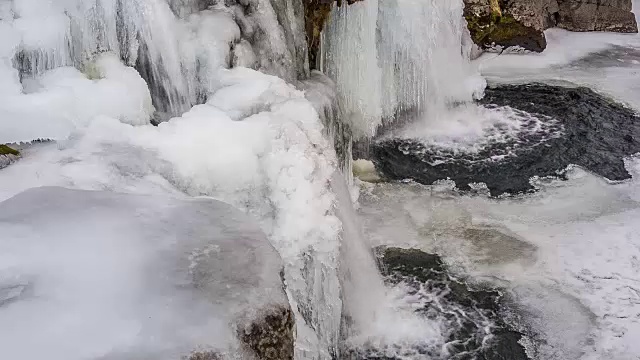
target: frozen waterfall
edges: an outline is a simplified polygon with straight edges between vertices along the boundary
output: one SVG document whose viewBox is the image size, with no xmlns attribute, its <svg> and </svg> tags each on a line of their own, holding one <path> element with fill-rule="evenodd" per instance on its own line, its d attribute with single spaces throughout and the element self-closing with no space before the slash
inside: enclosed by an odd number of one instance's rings
<svg viewBox="0 0 640 360">
<path fill-rule="evenodd" d="M 309 72 L 302 1 L 293 0 L 0 0 L 0 144 L 31 142 L 42 138 L 56 141 L 24 147 L 21 160 L 0 171 L 0 202 L 32 187 L 49 186 L 183 198 L 206 197 L 224 201 L 255 218 L 283 260 L 286 291 L 296 317 L 296 359 L 337 359 L 343 349 L 371 348 L 394 351 L 396 347 L 430 344 L 436 347 L 442 340 L 436 325 L 414 316 L 410 302 L 385 288 L 366 240 L 362 236 L 347 182 L 339 170 L 348 167 L 352 136 L 372 136 L 380 125 L 407 111 L 424 113 L 426 118 L 436 117 L 456 104 L 468 102 L 481 94 L 484 84 L 473 70 L 464 52 L 462 1 L 370 0 L 334 9 L 323 37 L 322 67 L 334 81 L 339 97 L 325 75 Z M 9 272 L 5 264 L 0 264 L 0 281 Z M 333 144 L 342 146 L 337 157 Z"/>
<path fill-rule="evenodd" d="M 424 113 L 425 118 L 438 117 L 456 104 L 468 102 L 481 96 L 485 83 L 471 64 L 469 58 L 470 42 L 466 41 L 466 24 L 462 15 L 463 1 L 417 0 L 405 0 L 389 1 L 368 0 L 345 7 L 335 7 L 324 35 L 322 64 L 327 74 L 337 82 L 339 92 L 344 98 L 347 121 L 351 122 L 358 136 L 371 137 L 384 122 L 390 122 L 400 114 L 408 111 Z"/>
</svg>

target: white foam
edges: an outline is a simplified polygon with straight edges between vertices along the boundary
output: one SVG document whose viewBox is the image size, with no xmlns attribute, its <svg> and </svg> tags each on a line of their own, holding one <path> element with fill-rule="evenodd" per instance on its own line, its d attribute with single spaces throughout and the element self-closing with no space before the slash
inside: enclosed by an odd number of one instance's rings
<svg viewBox="0 0 640 360">
<path fill-rule="evenodd" d="M 517 148 L 523 140 L 535 134 L 541 135 L 537 144 L 562 134 L 562 126 L 557 120 L 540 115 L 534 116 L 525 112 L 506 106 L 486 108 L 472 104 L 462 105 L 440 114 L 435 118 L 426 119 L 422 118 L 413 121 L 404 127 L 387 136 L 398 137 L 417 140 L 438 151 L 446 151 L 452 154 L 476 153 L 488 147 L 512 142 L 511 148 Z"/>
<path fill-rule="evenodd" d="M 373 193 L 361 196 L 361 208 L 367 232 L 374 244 L 393 244 L 417 247 L 444 255 L 445 260 L 460 271 L 495 281 L 503 286 L 516 288 L 524 312 L 533 312 L 533 318 L 521 320 L 543 338 L 550 336 L 546 345 L 541 345 L 541 356 L 546 359 L 567 359 L 583 353 L 586 359 L 628 359 L 630 354 L 640 354 L 636 339 L 640 330 L 640 322 L 635 315 L 640 309 L 638 278 L 640 231 L 635 220 L 640 213 L 637 193 L 640 183 L 637 179 L 615 185 L 573 166 L 569 173 L 570 181 L 542 181 L 540 193 L 509 199 L 496 200 L 484 197 L 457 195 L 446 186 L 396 185 L 388 184 L 368 185 Z M 506 235 L 499 238 L 482 239 L 465 234 L 466 229 L 492 229 Z M 626 164 L 635 177 L 639 174 L 640 162 L 635 158 Z M 553 307 L 556 302 L 571 309 L 560 313 Z M 567 330 L 566 323 L 575 325 Z"/>
</svg>

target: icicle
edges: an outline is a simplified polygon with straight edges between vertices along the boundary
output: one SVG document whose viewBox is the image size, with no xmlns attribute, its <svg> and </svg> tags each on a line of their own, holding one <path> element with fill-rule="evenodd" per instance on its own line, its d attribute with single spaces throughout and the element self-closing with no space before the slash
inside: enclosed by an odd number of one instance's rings
<svg viewBox="0 0 640 360">
<path fill-rule="evenodd" d="M 431 119 L 440 116 L 452 105 L 470 101 L 482 91 L 484 84 L 477 75 L 463 49 L 464 30 L 463 1 L 419 0 L 394 0 L 378 2 L 374 0 L 334 9 L 324 37 L 324 56 L 325 72 L 337 82 L 352 124 L 358 136 L 373 136 L 383 121 L 391 121 L 403 112 L 424 113 L 424 118 Z"/>
<path fill-rule="evenodd" d="M 376 27 L 378 8 L 378 0 L 368 0 L 348 6 L 334 7 L 331 16 L 331 21 L 327 24 L 323 56 L 324 70 L 336 83 L 339 93 L 343 95 L 346 120 L 352 124 L 352 128 L 356 137 L 372 136 L 377 128 L 381 123 L 382 110 L 381 105 L 381 74 L 377 59 L 376 40 Z"/>
</svg>

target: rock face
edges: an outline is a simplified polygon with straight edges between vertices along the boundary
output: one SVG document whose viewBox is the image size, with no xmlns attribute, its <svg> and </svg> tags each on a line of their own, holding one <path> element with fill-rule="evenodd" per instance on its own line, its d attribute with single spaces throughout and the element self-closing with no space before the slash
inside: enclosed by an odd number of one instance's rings
<svg viewBox="0 0 640 360">
<path fill-rule="evenodd" d="M 543 14 L 542 1 L 538 0 L 512 0 L 507 4 L 503 2 L 495 6 L 496 0 L 465 0 L 465 9 L 464 14 L 473 40 L 476 44 L 485 49 L 518 47 L 526 50 L 540 52 L 546 47 L 546 40 L 543 32 L 544 28 L 543 17 L 538 15 Z"/>
<path fill-rule="evenodd" d="M 550 13 L 551 24 L 572 31 L 606 31 L 630 33 L 636 33 L 638 30 L 636 19 L 632 11 L 632 0 L 557 0 L 557 13 Z"/>
<path fill-rule="evenodd" d="M 0 203 L 0 311 L 0 322 L 13 324 L 11 329 L 0 329 L 0 346 L 2 357 L 29 360 L 46 358 L 75 360 L 156 359 L 160 360 L 293 359 L 294 320 L 282 283 L 282 260 L 253 220 L 224 203 L 201 199 L 183 200 L 154 196 L 140 196 L 47 187 L 28 190 Z"/>
<path fill-rule="evenodd" d="M 632 12 L 632 0 L 499 0 L 465 0 L 465 15 L 473 41 L 484 49 L 517 47 L 532 51 L 540 52 L 547 46 L 543 31 L 548 28 L 557 26 L 572 31 L 595 31 L 638 32 L 635 16 Z M 495 4 L 499 5 L 497 10 Z"/>
</svg>

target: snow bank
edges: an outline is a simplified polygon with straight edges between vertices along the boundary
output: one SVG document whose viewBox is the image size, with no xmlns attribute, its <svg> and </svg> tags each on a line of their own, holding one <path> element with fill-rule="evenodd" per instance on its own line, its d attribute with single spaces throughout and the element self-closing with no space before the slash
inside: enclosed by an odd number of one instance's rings
<svg viewBox="0 0 640 360">
<path fill-rule="evenodd" d="M 229 206 L 213 200 L 181 200 L 164 196 L 140 196 L 45 187 L 26 191 L 0 204 L 0 322 L 11 325 L 0 329 L 0 353 L 3 358 L 66 360 L 141 358 L 178 359 L 196 349 L 237 352 L 236 327 L 259 317 L 261 312 L 273 306 L 289 307 L 280 276 L 282 261 L 254 220 Z"/>
</svg>

